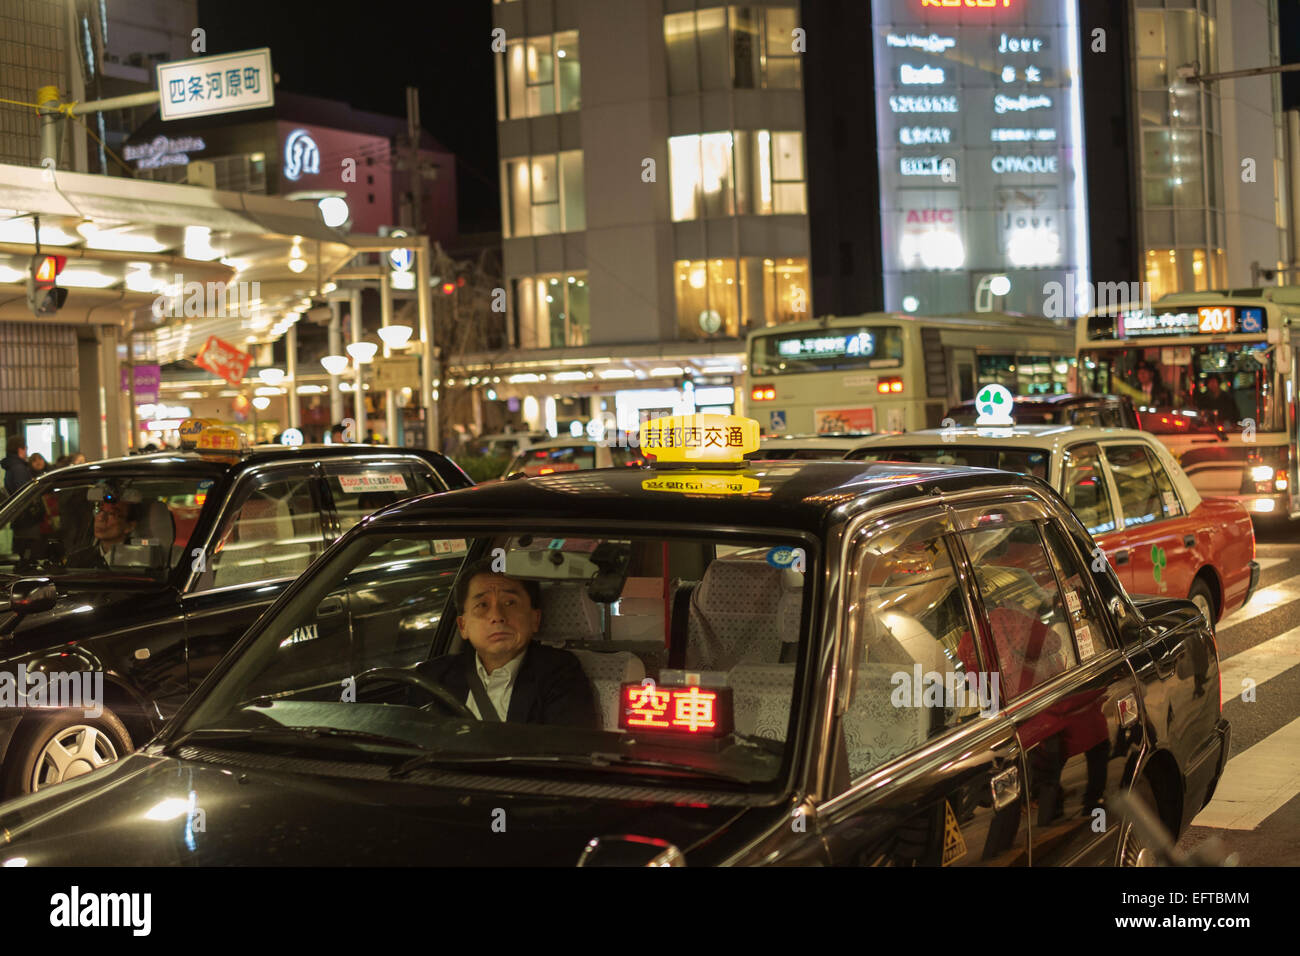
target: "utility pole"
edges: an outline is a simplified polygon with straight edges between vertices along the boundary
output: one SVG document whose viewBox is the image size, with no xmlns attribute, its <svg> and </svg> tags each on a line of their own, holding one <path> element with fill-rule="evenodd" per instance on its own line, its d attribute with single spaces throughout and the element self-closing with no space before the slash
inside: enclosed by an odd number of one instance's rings
<svg viewBox="0 0 1300 956">
<path fill-rule="evenodd" d="M 411 224 L 413 233 L 419 235 L 424 234 L 421 181 L 423 173 L 420 162 L 419 153 L 421 126 L 419 111 L 419 91 L 417 87 L 406 87 L 406 101 L 408 125 L 408 154 L 407 167 L 412 206 L 411 213 Z"/>
</svg>

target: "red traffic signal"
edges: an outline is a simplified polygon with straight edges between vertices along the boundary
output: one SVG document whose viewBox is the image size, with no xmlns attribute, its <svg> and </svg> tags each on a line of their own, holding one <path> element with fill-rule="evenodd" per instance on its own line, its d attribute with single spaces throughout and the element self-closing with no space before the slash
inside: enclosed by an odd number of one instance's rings
<svg viewBox="0 0 1300 956">
<path fill-rule="evenodd" d="M 446 295 L 451 295 L 456 291 L 456 287 L 455 283 L 449 281 L 442 284 L 442 292 Z"/>
<path fill-rule="evenodd" d="M 31 275 L 38 286 L 45 287 L 53 286 L 58 275 L 63 271 L 67 260 L 67 256 L 47 255 L 37 255 L 32 257 L 31 266 Z"/>
</svg>

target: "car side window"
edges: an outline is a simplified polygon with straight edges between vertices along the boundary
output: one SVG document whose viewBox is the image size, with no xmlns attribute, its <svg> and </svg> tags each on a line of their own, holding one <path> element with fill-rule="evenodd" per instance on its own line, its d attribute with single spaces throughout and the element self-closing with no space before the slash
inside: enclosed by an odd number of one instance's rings
<svg viewBox="0 0 1300 956">
<path fill-rule="evenodd" d="M 1126 526 L 1141 525 L 1164 519 L 1165 514 L 1159 489 L 1148 460 L 1147 451 L 1142 445 L 1106 445 L 1104 452 L 1115 480 Z"/>
<path fill-rule="evenodd" d="M 1099 599 L 1093 588 L 1086 563 L 1082 562 L 1077 548 L 1073 547 L 1067 536 L 1054 521 L 1042 526 L 1045 541 L 1062 586 L 1067 614 L 1074 637 L 1078 660 L 1084 662 L 1105 650 L 1108 644 Z"/>
<path fill-rule="evenodd" d="M 211 587 L 217 587 L 297 577 L 324 548 L 321 516 L 312 493 L 312 478 L 305 474 L 290 477 L 265 479 L 248 485 L 239 493 L 217 537 L 210 565 Z"/>
<path fill-rule="evenodd" d="M 424 491 L 423 487 L 416 487 L 409 468 L 405 463 L 386 462 L 373 464 L 351 463 L 326 465 L 326 480 L 334 503 L 340 534 L 345 533 L 365 517 L 390 505 Z"/>
<path fill-rule="evenodd" d="M 1182 516 L 1185 512 L 1176 493 L 1170 476 L 1154 450 L 1146 447 L 1145 451 L 1149 465 L 1154 476 L 1159 490 L 1164 517 L 1169 518 Z"/>
<path fill-rule="evenodd" d="M 855 778 L 923 744 L 927 740 L 977 716 L 988 699 L 975 644 L 974 633 L 943 518 L 937 517 L 892 526 L 861 544 L 851 574 L 852 627 L 858 655 L 852 701 L 843 721 L 849 775 Z"/>
<path fill-rule="evenodd" d="M 1068 608 L 1040 535 L 1037 521 L 993 521 L 986 526 L 963 532 L 961 537 L 971 561 L 996 648 L 1001 674 L 1001 693 L 1004 699 L 1014 699 L 1077 664 L 1068 621 Z"/>
<path fill-rule="evenodd" d="M 1072 446 L 1064 453 L 1061 488 L 1062 496 L 1090 533 L 1096 535 L 1115 531 L 1116 524 L 1111 497 L 1102 466 L 1100 451 L 1096 443 Z"/>
</svg>

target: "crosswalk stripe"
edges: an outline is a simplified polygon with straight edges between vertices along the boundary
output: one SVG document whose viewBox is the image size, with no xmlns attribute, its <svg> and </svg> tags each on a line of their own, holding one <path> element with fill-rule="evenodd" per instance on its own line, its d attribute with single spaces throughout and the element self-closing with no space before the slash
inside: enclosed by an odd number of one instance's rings
<svg viewBox="0 0 1300 956">
<path fill-rule="evenodd" d="M 1228 628 L 1241 623 L 1257 615 L 1283 606 L 1300 599 L 1300 574 L 1286 579 L 1276 584 L 1257 590 L 1248 603 L 1220 621 L 1217 630 L 1221 632 Z"/>
<path fill-rule="evenodd" d="M 1257 686 L 1300 664 L 1300 627 L 1296 627 L 1277 636 L 1225 658 L 1220 662 L 1225 701 L 1241 694 L 1243 679 L 1250 678 Z"/>
<path fill-rule="evenodd" d="M 1300 717 L 1273 733 L 1241 754 L 1231 758 L 1225 768 L 1213 799 L 1193 820 L 1193 825 L 1238 830 L 1252 830 L 1289 801 L 1300 791 Z"/>
</svg>

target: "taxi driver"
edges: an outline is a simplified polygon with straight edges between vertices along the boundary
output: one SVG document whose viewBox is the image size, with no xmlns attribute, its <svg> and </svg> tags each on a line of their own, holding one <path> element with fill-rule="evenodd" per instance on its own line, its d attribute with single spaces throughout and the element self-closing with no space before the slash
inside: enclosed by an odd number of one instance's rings
<svg viewBox="0 0 1300 956">
<path fill-rule="evenodd" d="M 567 651 L 531 642 L 541 625 L 540 590 L 537 582 L 518 579 L 493 571 L 491 558 L 467 567 L 456 584 L 457 626 L 466 643 L 461 653 L 446 655 L 420 664 L 419 670 L 445 687 L 481 720 L 564 725 L 597 729 L 601 727 L 589 682 L 577 658 Z"/>
<path fill-rule="evenodd" d="M 118 547 L 126 541 L 135 529 L 138 521 L 139 505 L 115 499 L 97 501 L 94 510 L 93 529 L 94 543 L 70 555 L 68 565 L 75 567 L 109 567 L 114 565 Z"/>
</svg>

